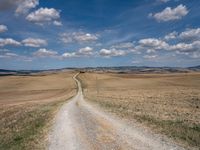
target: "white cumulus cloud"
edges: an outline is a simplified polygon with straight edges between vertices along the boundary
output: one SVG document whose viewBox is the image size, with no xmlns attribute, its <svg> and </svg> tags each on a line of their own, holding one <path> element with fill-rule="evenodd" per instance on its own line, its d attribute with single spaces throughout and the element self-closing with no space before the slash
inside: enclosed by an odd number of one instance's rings
<svg viewBox="0 0 200 150">
<path fill-rule="evenodd" d="M 89 33 L 81 32 L 74 32 L 72 33 L 66 33 L 60 34 L 60 40 L 64 43 L 78 42 L 82 43 L 83 42 L 90 42 L 98 40 L 98 35 Z"/>
<path fill-rule="evenodd" d="M 190 28 L 192 29 L 187 29 L 184 31 L 179 33 L 175 31 L 168 34 L 163 38 L 168 41 L 169 40 L 175 40 L 173 39 L 177 40 L 180 40 L 188 43 L 189 42 L 197 41 L 200 40 L 200 28 Z"/>
<path fill-rule="evenodd" d="M 72 53 L 69 52 L 65 52 L 67 53 L 62 54 L 62 58 L 70 58 L 77 57 L 77 56 L 75 52 L 70 52 Z"/>
<path fill-rule="evenodd" d="M 26 18 L 27 20 L 36 24 L 43 25 L 46 23 L 50 24 L 59 25 L 62 23 L 59 21 L 60 17 L 60 11 L 57 10 L 53 8 L 41 8 L 29 14 Z"/>
<path fill-rule="evenodd" d="M 75 32 L 74 34 L 73 32 L 73 37 L 76 41 L 81 42 L 90 41 L 94 41 L 98 39 L 99 38 L 95 35 L 88 33 L 79 32 Z"/>
<path fill-rule="evenodd" d="M 79 49 L 78 53 L 77 51 L 77 55 L 80 55 L 89 56 L 93 54 L 93 48 L 89 47 L 86 47 L 84 48 Z"/>
<path fill-rule="evenodd" d="M 123 50 L 109 49 L 101 49 L 99 53 L 101 55 L 99 56 L 108 57 L 119 56 L 123 56 L 127 54 L 127 52 Z"/>
<path fill-rule="evenodd" d="M 200 41 L 195 41 L 191 43 L 178 43 L 174 45 L 170 46 L 169 50 L 172 50 L 180 52 L 190 52 L 188 53 L 196 51 L 200 51 Z"/>
<path fill-rule="evenodd" d="M 148 39 L 143 39 L 139 40 L 138 44 L 139 42 L 140 45 L 139 46 L 143 49 L 155 49 L 153 50 L 167 49 L 168 45 L 169 47 L 168 43 L 167 43 L 164 41 L 159 39 L 153 38 L 146 38 Z"/>
<path fill-rule="evenodd" d="M 38 4 L 39 6 L 39 0 L 18 0 L 17 6 L 18 5 L 15 12 L 17 15 L 22 14 L 23 14 L 27 13 L 30 9 L 35 8 Z"/>
<path fill-rule="evenodd" d="M 60 21 L 55 20 L 53 23 L 54 25 L 58 26 L 62 26 L 62 22 Z"/>
<path fill-rule="evenodd" d="M 176 39 L 178 35 L 179 34 L 175 31 L 173 32 L 172 32 L 168 34 L 163 38 L 168 41 L 169 40 Z"/>
<path fill-rule="evenodd" d="M 0 33 L 6 32 L 8 30 L 7 26 L 3 25 L 0 25 Z"/>
<path fill-rule="evenodd" d="M 0 10 L 13 10 L 14 8 L 15 12 L 16 15 L 25 14 L 28 12 L 29 12 L 30 9 L 35 8 L 38 4 L 39 6 L 39 0 L 0 0 Z"/>
<path fill-rule="evenodd" d="M 185 31 L 181 33 L 180 33 L 179 37 L 181 38 L 179 39 L 192 41 L 195 40 L 200 40 L 200 28 L 195 28 L 197 29 L 188 29 Z"/>
<path fill-rule="evenodd" d="M 38 57 L 53 57 L 57 56 L 58 52 L 52 50 L 44 49 L 46 48 L 42 48 L 32 54 L 35 56 Z"/>
<path fill-rule="evenodd" d="M 67 52 L 62 55 L 63 58 L 67 58 L 78 57 L 84 57 L 82 56 L 87 57 L 92 56 L 94 53 L 93 48 L 89 47 L 83 47 L 85 48 L 80 48 L 78 51 L 74 52 Z"/>
<path fill-rule="evenodd" d="M 166 8 L 162 11 L 154 14 L 150 13 L 149 16 L 154 18 L 159 22 L 163 22 L 175 20 L 178 20 L 187 15 L 189 11 L 188 11 L 187 7 L 181 4 L 179 5 L 178 6 L 174 8 L 168 7 Z"/>
<path fill-rule="evenodd" d="M 46 46 L 47 45 L 47 41 L 42 39 L 36 38 L 29 38 L 25 39 L 21 42 L 25 45 L 23 46 L 33 47 L 37 47 Z"/>
<path fill-rule="evenodd" d="M 7 46 L 8 45 L 17 46 L 21 45 L 21 43 L 11 38 L 6 38 L 4 39 L 0 38 L 0 46 Z"/>
<path fill-rule="evenodd" d="M 144 56 L 143 57 L 143 58 L 148 59 L 154 59 L 158 57 L 158 55 L 146 55 Z"/>
</svg>

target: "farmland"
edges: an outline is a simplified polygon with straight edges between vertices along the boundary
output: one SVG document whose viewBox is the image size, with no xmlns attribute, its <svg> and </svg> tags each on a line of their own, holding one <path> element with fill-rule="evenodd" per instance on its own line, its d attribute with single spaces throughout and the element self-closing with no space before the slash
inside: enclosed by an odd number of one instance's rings
<svg viewBox="0 0 200 150">
<path fill-rule="evenodd" d="M 84 73 L 79 76 L 83 84 L 85 98 L 91 102 L 99 105 L 107 111 L 115 114 L 127 120 L 135 120 L 154 130 L 155 132 L 165 134 L 172 139 L 173 139 L 186 147 L 190 146 L 199 147 L 200 145 L 199 141 L 200 137 L 200 73 L 187 73 L 145 74 L 128 74 L 106 73 Z"/>
<path fill-rule="evenodd" d="M 50 128 L 55 115 L 60 106 L 70 98 L 76 93 L 76 86 L 73 80 L 72 81 L 73 72 L 57 72 L 55 73 L 39 73 L 31 75 L 25 76 L 4 76 L 0 77 L 0 136 L 0 149 L 42 149 L 46 146 L 47 140 L 47 134 Z"/>
</svg>

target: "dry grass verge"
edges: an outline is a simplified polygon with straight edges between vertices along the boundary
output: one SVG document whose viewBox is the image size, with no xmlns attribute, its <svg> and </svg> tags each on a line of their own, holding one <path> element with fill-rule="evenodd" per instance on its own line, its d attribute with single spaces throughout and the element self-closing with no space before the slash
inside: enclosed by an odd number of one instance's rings
<svg viewBox="0 0 200 150">
<path fill-rule="evenodd" d="M 0 95 L 1 93 L 0 102 L 1 106 L 0 107 L 0 148 L 5 150 L 10 149 L 44 149 L 46 145 L 47 140 L 46 136 L 48 132 L 55 114 L 62 104 L 76 93 L 76 87 L 72 77 L 74 73 L 66 72 L 65 73 L 47 74 L 42 74 L 31 76 L 14 76 L 0 77 Z"/>
<path fill-rule="evenodd" d="M 55 102 L 47 103 L 42 105 L 38 104 L 34 104 L 15 106 L 7 108 L 8 110 L 4 113 L 3 114 L 1 121 L 0 127 L 1 129 L 0 133 L 1 135 L 0 140 L 1 142 L 0 149 L 43 149 L 45 146 L 44 136 L 47 128 L 49 126 L 48 122 L 49 123 L 54 115 L 54 112 L 60 107 L 63 102 L 63 101 L 59 102 Z"/>
<path fill-rule="evenodd" d="M 165 134 L 174 139 L 181 144 L 190 149 L 192 147 L 200 147 L 200 73 L 174 74 L 110 74 L 106 74 L 85 73 L 80 75 L 83 85 L 85 97 L 90 101 L 99 104 L 107 110 L 127 119 L 134 119 L 147 125 L 153 129 L 157 132 Z"/>
</svg>

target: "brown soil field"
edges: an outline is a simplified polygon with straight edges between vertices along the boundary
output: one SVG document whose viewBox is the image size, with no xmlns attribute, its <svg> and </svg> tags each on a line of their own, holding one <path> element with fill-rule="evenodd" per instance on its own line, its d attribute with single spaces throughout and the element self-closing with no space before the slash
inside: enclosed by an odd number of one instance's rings
<svg viewBox="0 0 200 150">
<path fill-rule="evenodd" d="M 143 124 L 158 133 L 164 134 L 189 149 L 193 147 L 200 148 L 200 73 L 196 73 L 150 74 L 132 74 L 98 73 L 83 73 L 78 76 L 81 80 L 85 97 L 88 101 L 96 103 L 108 111 L 128 120 L 134 120 Z"/>
<path fill-rule="evenodd" d="M 65 101 L 71 97 L 76 94 L 76 86 L 72 78 L 75 73 L 71 72 L 59 72 L 57 73 L 43 73 L 26 76 L 6 76 L 0 77 L 0 144 L 0 149 L 42 149 L 46 146 L 47 136 L 48 130 L 51 125 L 54 115 L 60 107 Z"/>
</svg>

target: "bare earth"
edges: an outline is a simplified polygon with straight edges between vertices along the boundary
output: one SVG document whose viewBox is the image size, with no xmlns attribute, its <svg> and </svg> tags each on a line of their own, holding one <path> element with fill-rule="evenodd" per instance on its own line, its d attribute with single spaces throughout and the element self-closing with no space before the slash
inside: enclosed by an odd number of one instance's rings
<svg viewBox="0 0 200 150">
<path fill-rule="evenodd" d="M 90 104 L 84 100 L 82 92 L 81 84 L 76 78 L 78 74 L 74 78 L 78 86 L 78 92 L 76 96 L 69 102 L 63 105 L 58 113 L 56 117 L 55 124 L 49 136 L 49 145 L 48 149 L 51 150 L 86 150 L 130 150 L 138 149 L 149 150 L 162 150 L 179 149 L 183 149 L 162 136 L 154 134 L 142 127 L 132 123 L 129 125 L 128 123 L 120 121 L 120 119 L 102 111 L 99 107 Z"/>
</svg>

